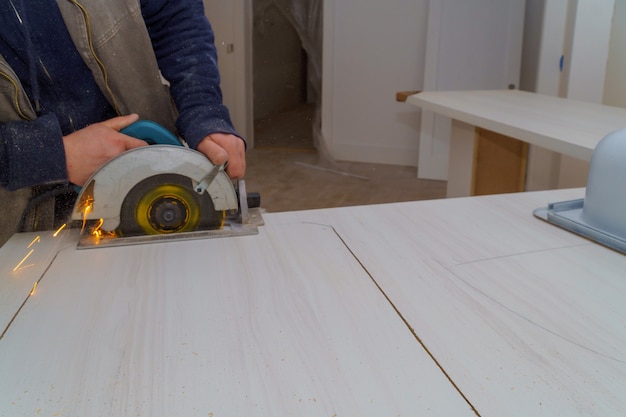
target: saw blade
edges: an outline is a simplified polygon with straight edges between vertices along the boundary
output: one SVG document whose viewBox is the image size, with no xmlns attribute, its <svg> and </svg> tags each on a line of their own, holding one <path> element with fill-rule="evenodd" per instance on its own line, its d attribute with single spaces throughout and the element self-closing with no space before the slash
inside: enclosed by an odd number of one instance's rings
<svg viewBox="0 0 626 417">
<path fill-rule="evenodd" d="M 202 230 L 222 229 L 226 216 L 225 211 L 215 211 L 212 200 L 207 192 L 199 194 L 194 191 L 192 181 L 184 176 L 169 173 L 156 175 L 145 179 L 134 186 L 127 195 L 122 205 L 120 216 L 120 224 L 116 234 L 121 237 L 178 233 Z"/>
</svg>

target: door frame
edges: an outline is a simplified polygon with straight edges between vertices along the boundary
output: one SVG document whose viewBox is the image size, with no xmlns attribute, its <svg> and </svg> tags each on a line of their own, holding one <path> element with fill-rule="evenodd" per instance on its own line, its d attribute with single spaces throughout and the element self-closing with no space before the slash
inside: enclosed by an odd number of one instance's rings
<svg viewBox="0 0 626 417">
<path fill-rule="evenodd" d="M 252 95 L 253 91 L 252 54 L 252 0 L 230 0 L 226 2 L 219 0 L 203 0 L 206 14 L 213 26 L 219 28 L 215 33 L 215 44 L 217 49 L 220 72 L 223 80 L 229 79 L 222 86 L 223 101 L 228 104 L 229 109 L 233 123 L 239 132 L 246 140 L 249 149 L 254 147 L 253 109 Z M 231 21 L 227 22 L 228 32 L 219 30 L 220 24 L 211 20 L 211 14 L 218 16 L 228 16 Z"/>
</svg>

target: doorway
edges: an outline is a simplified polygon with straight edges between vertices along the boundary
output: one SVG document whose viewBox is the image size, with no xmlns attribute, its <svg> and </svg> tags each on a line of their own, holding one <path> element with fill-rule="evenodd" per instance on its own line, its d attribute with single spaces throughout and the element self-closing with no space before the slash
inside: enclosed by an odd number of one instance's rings
<svg viewBox="0 0 626 417">
<path fill-rule="evenodd" d="M 253 107 L 255 147 L 270 149 L 290 149 L 315 150 L 316 132 L 320 130 L 320 111 L 322 28 L 321 0 L 252 0 L 253 25 L 252 34 L 253 62 Z"/>
</svg>

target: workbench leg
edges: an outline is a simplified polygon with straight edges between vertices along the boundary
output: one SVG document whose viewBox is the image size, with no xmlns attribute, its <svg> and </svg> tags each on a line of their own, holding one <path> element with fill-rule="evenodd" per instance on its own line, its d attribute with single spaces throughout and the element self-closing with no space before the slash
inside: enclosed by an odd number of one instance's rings
<svg viewBox="0 0 626 417">
<path fill-rule="evenodd" d="M 481 195 L 516 192 L 524 191 L 525 185 L 528 148 L 528 144 L 519 140 L 461 122 L 453 120 L 451 125 L 450 154 L 448 173 L 447 197 L 462 197 L 474 195 Z"/>
<path fill-rule="evenodd" d="M 451 124 L 450 149 L 448 170 L 447 197 L 449 198 L 471 196 L 474 146 L 475 126 L 455 120 L 452 120 Z"/>
</svg>

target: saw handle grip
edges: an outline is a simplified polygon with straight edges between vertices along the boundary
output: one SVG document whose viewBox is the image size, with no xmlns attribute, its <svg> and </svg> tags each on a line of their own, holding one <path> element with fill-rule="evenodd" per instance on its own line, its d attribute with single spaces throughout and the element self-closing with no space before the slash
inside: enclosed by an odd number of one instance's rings
<svg viewBox="0 0 626 417">
<path fill-rule="evenodd" d="M 171 145 L 182 146 L 181 142 L 175 135 L 165 128 L 157 123 L 147 120 L 140 120 L 123 129 L 119 132 L 132 137 L 143 140 L 150 145 L 158 144 L 161 145 Z"/>
</svg>

